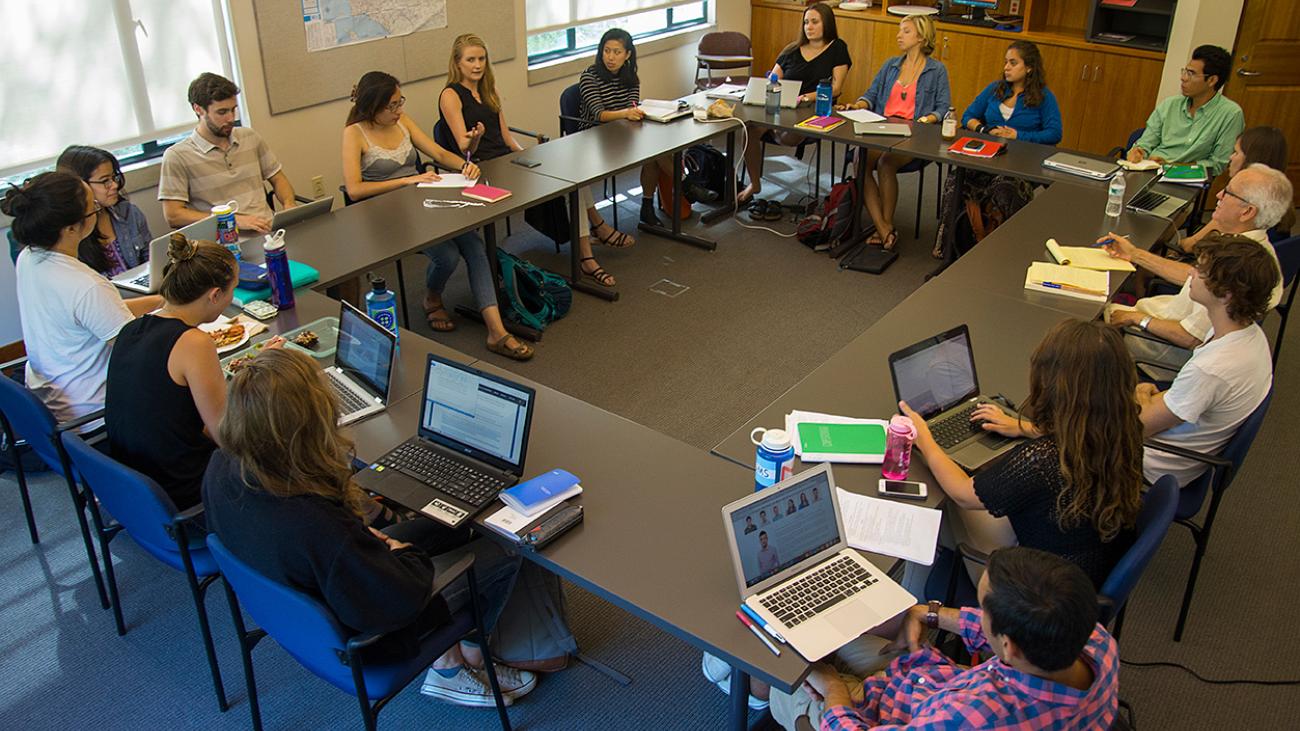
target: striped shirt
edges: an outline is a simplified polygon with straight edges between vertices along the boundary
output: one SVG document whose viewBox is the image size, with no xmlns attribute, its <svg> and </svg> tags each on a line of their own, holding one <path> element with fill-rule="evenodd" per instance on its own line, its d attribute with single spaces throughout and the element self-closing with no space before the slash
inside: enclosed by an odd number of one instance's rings
<svg viewBox="0 0 1300 731">
<path fill-rule="evenodd" d="M 201 212 L 209 211 L 212 206 L 235 200 L 238 213 L 269 217 L 274 215 L 267 202 L 264 183 L 280 171 L 282 166 L 269 147 L 254 130 L 236 126 L 231 133 L 229 150 L 223 150 L 201 136 L 197 130 L 189 137 L 169 147 L 164 154 L 160 172 L 158 199 L 180 201 Z"/>
<path fill-rule="evenodd" d="M 1098 624 L 1081 654 L 1095 676 L 1090 688 L 1082 691 L 1016 670 L 997 658 L 982 631 L 980 609 L 969 608 L 961 610 L 960 633 L 969 652 L 991 655 L 991 659 L 973 668 L 962 669 L 930 646 L 894 659 L 882 676 L 864 679 L 865 698 L 860 705 L 827 707 L 821 718 L 821 731 L 847 731 L 851 729 L 1001 729 L 1013 731 L 1108 729 L 1115 719 L 1118 702 L 1118 648 L 1113 638 Z"/>
<path fill-rule="evenodd" d="M 640 101 L 640 84 L 629 86 L 617 79 L 605 80 L 600 77 L 594 65 L 589 67 L 581 74 L 579 82 L 581 97 L 579 116 L 594 123 L 599 121 L 599 114 L 603 112 L 624 110 L 633 106 Z M 583 128 L 595 125 L 589 124 Z"/>
</svg>

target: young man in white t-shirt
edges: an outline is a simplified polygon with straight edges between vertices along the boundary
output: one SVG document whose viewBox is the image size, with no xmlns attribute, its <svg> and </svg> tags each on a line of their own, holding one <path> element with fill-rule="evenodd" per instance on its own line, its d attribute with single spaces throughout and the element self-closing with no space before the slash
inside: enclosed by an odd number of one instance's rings
<svg viewBox="0 0 1300 731">
<path fill-rule="evenodd" d="M 1274 258 L 1253 240 L 1216 234 L 1207 237 L 1195 247 L 1197 259 L 1189 284 L 1192 300 L 1206 308 L 1211 326 L 1204 343 L 1196 348 L 1167 391 L 1159 392 L 1153 384 L 1139 384 L 1136 393 L 1146 437 L 1201 453 L 1218 454 L 1240 425 L 1259 406 L 1271 388 L 1272 377 L 1269 344 L 1257 322 L 1269 311 L 1270 294 L 1281 278 Z M 1147 447 L 1144 457 L 1144 477 L 1152 483 L 1163 474 L 1173 474 L 1184 487 L 1207 469 L 1205 464 Z"/>
</svg>

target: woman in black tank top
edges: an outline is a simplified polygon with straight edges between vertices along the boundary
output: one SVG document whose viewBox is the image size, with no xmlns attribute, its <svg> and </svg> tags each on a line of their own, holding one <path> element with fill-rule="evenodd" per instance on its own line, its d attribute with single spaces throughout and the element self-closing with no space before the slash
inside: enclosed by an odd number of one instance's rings
<svg viewBox="0 0 1300 731">
<path fill-rule="evenodd" d="M 189 241 L 183 234 L 173 233 L 160 290 L 164 303 L 156 313 L 146 314 L 124 326 L 117 337 L 108 365 L 105 418 L 111 454 L 115 459 L 155 480 L 182 511 L 199 503 L 202 476 L 216 444 L 212 437 L 225 410 L 226 385 L 213 339 L 195 326 L 214 320 L 231 304 L 238 271 L 231 251 L 215 243 Z"/>
<path fill-rule="evenodd" d="M 446 125 L 460 150 L 469 153 L 475 161 L 489 160 L 524 148 L 510 133 L 500 99 L 496 92 L 493 74 L 485 42 L 474 34 L 462 34 L 454 40 L 449 66 L 448 85 L 440 95 L 439 108 L 442 123 Z M 602 243 L 613 248 L 627 248 L 635 243 L 634 238 L 607 224 L 597 211 L 588 189 L 584 185 L 579 192 L 581 205 L 586 209 L 586 216 L 579 219 L 579 248 L 582 272 L 598 285 L 609 287 L 615 286 L 615 278 L 601 266 L 592 253 L 591 240 L 593 235 Z"/>
</svg>

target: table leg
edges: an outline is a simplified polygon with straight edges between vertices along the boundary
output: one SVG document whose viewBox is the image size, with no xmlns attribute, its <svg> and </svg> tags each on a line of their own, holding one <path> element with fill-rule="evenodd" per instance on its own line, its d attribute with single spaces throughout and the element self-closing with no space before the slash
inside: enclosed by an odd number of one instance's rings
<svg viewBox="0 0 1300 731">
<path fill-rule="evenodd" d="M 735 131 L 727 131 L 726 142 L 726 150 L 727 170 L 725 178 L 721 205 L 709 211 L 702 213 L 700 219 L 702 224 L 708 225 L 732 216 L 736 207 L 735 149 Z"/>
<path fill-rule="evenodd" d="M 830 250 L 829 255 L 833 258 L 840 258 L 857 251 L 864 243 L 871 231 L 864 229 L 862 218 L 862 213 L 864 206 L 866 166 L 866 159 L 865 148 L 860 147 L 855 150 L 854 159 L 855 179 L 854 181 L 857 193 L 858 203 L 852 214 L 849 235 L 837 245 Z"/>
<path fill-rule="evenodd" d="M 708 250 L 716 250 L 717 246 L 716 241 L 708 240 L 681 232 L 681 221 L 677 214 L 677 201 L 680 194 L 682 161 L 682 150 L 673 153 L 673 167 L 670 206 L 673 210 L 669 213 L 672 223 L 670 229 L 662 226 L 650 226 L 643 224 L 639 224 L 639 229 Z"/>
<path fill-rule="evenodd" d="M 581 268 L 581 255 L 578 243 L 580 239 L 579 216 L 587 214 L 579 209 L 579 193 L 575 190 L 568 195 L 570 226 L 570 237 L 571 261 L 568 275 L 553 272 L 566 279 L 573 290 L 604 299 L 610 301 L 618 301 L 619 293 L 616 289 L 604 287 L 584 280 Z"/>
<path fill-rule="evenodd" d="M 490 222 L 484 226 L 483 233 L 487 257 L 492 274 L 493 281 L 496 286 L 498 303 L 505 301 L 505 294 L 502 288 L 502 279 L 496 252 L 495 223 Z M 504 326 L 508 332 L 522 338 L 535 342 L 542 340 L 542 332 L 524 325 L 513 323 L 503 314 L 502 318 Z M 469 319 L 479 322 L 483 322 L 482 313 L 475 308 L 464 305 L 457 305 L 454 309 L 459 314 Z"/>
<path fill-rule="evenodd" d="M 728 727 L 734 731 L 748 731 L 748 718 L 749 678 L 747 673 L 733 666 L 730 679 L 730 686 L 729 697 L 730 707 L 728 723 Z"/>
</svg>

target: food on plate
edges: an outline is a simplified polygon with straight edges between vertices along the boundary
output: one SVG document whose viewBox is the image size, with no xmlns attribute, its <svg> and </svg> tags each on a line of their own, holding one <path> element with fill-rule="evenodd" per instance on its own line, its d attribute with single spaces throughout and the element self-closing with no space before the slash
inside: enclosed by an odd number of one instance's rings
<svg viewBox="0 0 1300 731">
<path fill-rule="evenodd" d="M 221 348 L 238 343 L 244 338 L 245 326 L 239 323 L 233 323 L 226 327 L 218 330 L 211 331 L 208 333 L 213 340 L 217 348 Z"/>
<path fill-rule="evenodd" d="M 319 342 L 319 338 L 317 334 L 310 330 L 304 330 L 293 338 L 292 342 L 304 348 L 315 348 Z"/>
<path fill-rule="evenodd" d="M 226 370 L 233 374 L 238 372 L 248 365 L 257 354 L 257 350 L 237 357 L 228 362 L 226 366 Z"/>
</svg>

